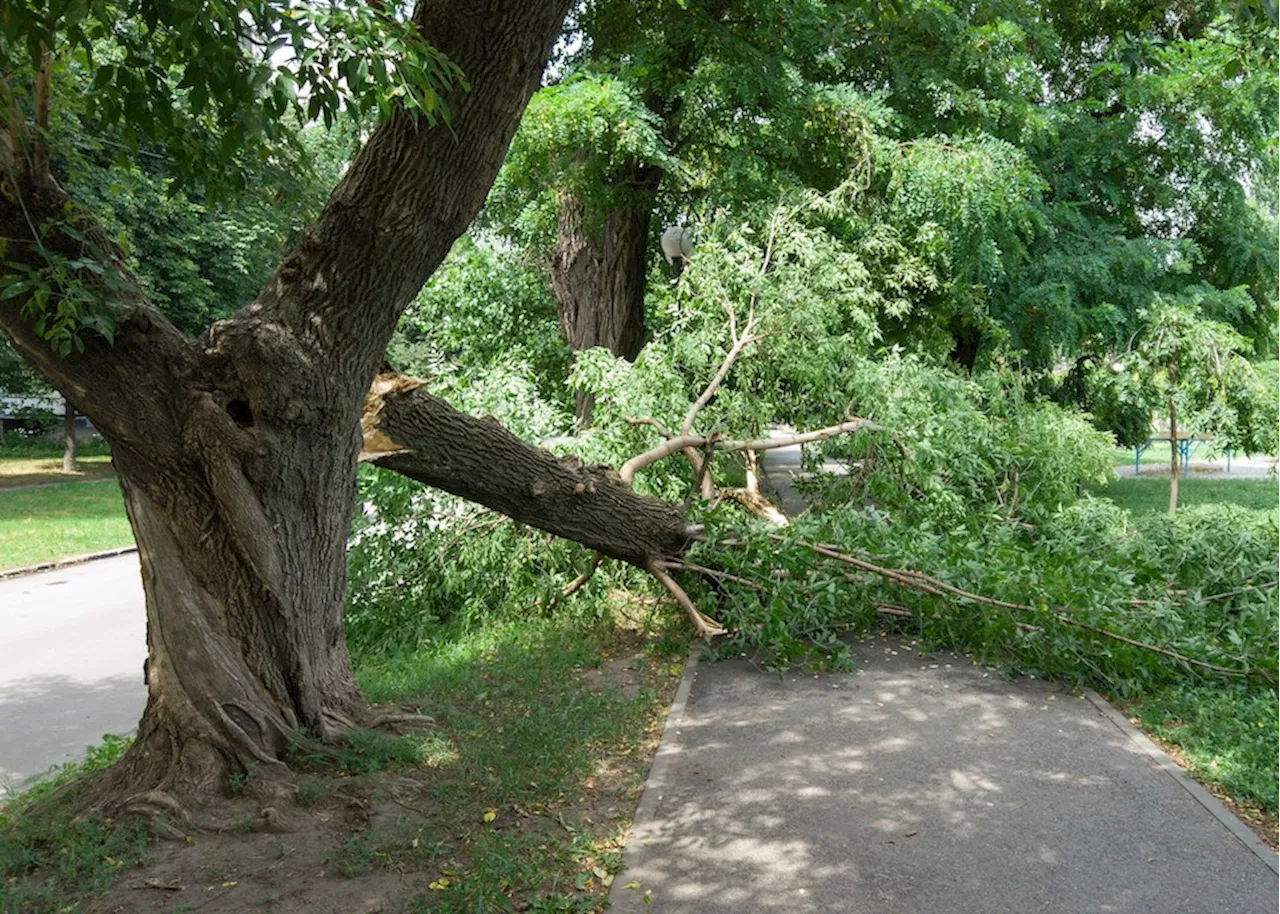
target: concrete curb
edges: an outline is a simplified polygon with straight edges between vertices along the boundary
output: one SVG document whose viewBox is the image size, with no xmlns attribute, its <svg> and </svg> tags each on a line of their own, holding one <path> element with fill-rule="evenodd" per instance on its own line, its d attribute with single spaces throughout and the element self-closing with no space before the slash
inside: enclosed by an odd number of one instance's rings
<svg viewBox="0 0 1280 914">
<path fill-rule="evenodd" d="M 138 551 L 136 545 L 101 551 L 74 557 L 55 560 L 15 569 L 0 570 L 0 580 L 4 580 L 81 564 L 101 559 L 110 558 Z"/>
<path fill-rule="evenodd" d="M 622 873 L 635 867 L 638 850 L 634 840 L 637 828 L 655 820 L 659 804 L 662 799 L 673 758 L 681 752 L 676 728 L 683 717 L 695 675 L 701 648 L 699 643 L 690 653 L 668 714 L 656 753 L 647 778 L 645 788 L 633 819 L 623 854 L 624 866 Z M 610 908 L 621 908 L 631 899 L 623 894 L 635 895 L 635 890 L 626 890 L 620 879 L 612 885 L 609 896 Z"/>
<path fill-rule="evenodd" d="M 1099 694 L 1087 688 L 1084 693 L 1090 702 L 1113 724 L 1127 735 L 1132 742 L 1146 754 L 1167 774 L 1171 777 L 1197 802 L 1226 827 L 1228 831 L 1275 873 L 1280 874 L 1280 856 L 1265 844 L 1215 797 L 1189 775 L 1164 751 Z"/>
</svg>

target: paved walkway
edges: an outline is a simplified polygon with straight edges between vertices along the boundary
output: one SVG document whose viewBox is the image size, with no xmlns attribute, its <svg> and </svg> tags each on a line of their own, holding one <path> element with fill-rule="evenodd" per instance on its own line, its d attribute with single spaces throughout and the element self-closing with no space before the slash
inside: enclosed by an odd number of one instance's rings
<svg viewBox="0 0 1280 914">
<path fill-rule="evenodd" d="M 1088 914 L 1099 911 L 1148 914 L 1276 914 L 1277 856 L 1102 700 L 1073 696 L 1049 684 L 1028 680 L 1010 682 L 955 655 L 920 656 L 909 641 L 877 638 L 853 644 L 857 673 L 777 677 L 742 661 L 697 664 L 686 674 L 665 731 L 611 897 L 614 911 L 704 914 L 751 912 L 882 914 Z M 798 448 L 770 453 L 768 471 L 789 509 L 799 504 L 789 479 L 798 469 Z"/>
<path fill-rule="evenodd" d="M 1161 763 L 1152 744 L 1088 700 L 1031 680 L 1008 682 L 953 655 L 921 657 L 902 641 L 875 639 L 854 644 L 858 673 L 777 678 L 742 661 L 696 665 L 685 705 L 674 709 L 626 850 L 626 870 L 613 883 L 613 910 L 624 912 L 849 912 L 853 914 L 951 914 L 1131 912 L 1135 914 L 1270 914 L 1277 911 L 1276 858 L 1209 796 Z"/>
<path fill-rule="evenodd" d="M 104 733 L 125 733 L 135 729 L 147 697 L 141 669 L 146 656 L 144 599 L 136 553 L 0 581 L 0 796 L 29 776 L 48 770 L 51 765 L 81 758 L 87 745 L 100 743 Z"/>
</svg>

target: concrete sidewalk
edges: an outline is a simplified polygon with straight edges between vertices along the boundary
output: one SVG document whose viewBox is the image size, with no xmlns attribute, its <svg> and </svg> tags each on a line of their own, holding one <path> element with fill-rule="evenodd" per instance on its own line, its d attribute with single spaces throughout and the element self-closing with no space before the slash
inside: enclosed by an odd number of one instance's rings
<svg viewBox="0 0 1280 914">
<path fill-rule="evenodd" d="M 899 639 L 876 639 L 854 644 L 858 673 L 776 678 L 743 661 L 698 664 L 677 699 L 626 849 L 626 870 L 613 882 L 613 910 L 624 912 L 850 912 L 854 914 L 951 914 L 1130 912 L 1134 914 L 1267 914 L 1278 911 L 1275 856 L 1255 839 L 1206 795 L 1153 758 L 1151 744 L 1105 707 L 1036 681 L 1007 682 L 955 655 L 919 656 Z"/>
<path fill-rule="evenodd" d="M 51 766 L 82 758 L 86 746 L 100 743 L 104 733 L 127 733 L 136 727 L 147 698 L 141 667 L 146 656 L 146 612 L 137 554 L 127 554 L 0 581 L 0 796 Z"/>
</svg>

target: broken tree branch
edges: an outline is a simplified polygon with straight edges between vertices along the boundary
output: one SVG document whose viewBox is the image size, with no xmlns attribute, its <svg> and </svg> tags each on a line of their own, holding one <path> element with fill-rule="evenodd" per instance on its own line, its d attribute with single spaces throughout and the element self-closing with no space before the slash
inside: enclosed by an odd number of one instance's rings
<svg viewBox="0 0 1280 914">
<path fill-rule="evenodd" d="M 690 407 L 681 426 L 681 435 L 688 435 L 698 414 L 710 401 L 727 376 L 734 363 L 745 348 L 760 338 L 752 333 L 757 323 L 753 314 L 745 326 L 741 337 L 736 335 L 729 351 L 725 357 L 715 375 L 698 398 Z"/>
<path fill-rule="evenodd" d="M 659 564 L 665 570 L 692 572 L 723 581 L 729 581 L 762 593 L 765 589 L 761 584 L 751 580 L 728 572 L 683 560 L 663 560 Z"/>
<path fill-rule="evenodd" d="M 840 424 L 808 432 L 780 437 L 745 440 L 722 440 L 714 436 L 701 436 L 684 434 L 672 437 L 662 444 L 627 461 L 618 472 L 624 482 L 631 484 L 637 472 L 677 452 L 690 448 L 702 447 L 713 441 L 715 448 L 721 452 L 752 451 L 762 451 L 818 441 L 861 429 L 882 430 L 881 427 L 861 418 L 852 418 Z"/>
<path fill-rule="evenodd" d="M 665 571 L 660 560 L 650 558 L 646 563 L 646 568 L 668 591 L 689 616 L 700 636 L 708 641 L 715 636 L 727 632 L 719 623 L 700 612 L 682 588 Z"/>
<path fill-rule="evenodd" d="M 835 550 L 828 545 L 794 541 L 794 545 L 810 549 L 822 556 L 877 574 L 903 586 L 939 596 L 948 595 L 969 601 L 1022 612 L 1047 613 L 1065 625 L 1082 629 L 1140 649 L 1150 651 L 1187 665 L 1222 675 L 1242 677 L 1252 674 L 1265 675 L 1259 671 L 1242 670 L 1192 658 L 1167 648 L 1136 640 L 1108 629 L 1072 618 L 1066 608 L 1045 606 L 1038 608 L 1033 606 L 994 599 L 960 589 L 917 571 L 905 569 L 888 569 L 855 558 Z M 772 540 L 783 542 L 790 542 L 777 534 L 767 534 Z"/>
<path fill-rule="evenodd" d="M 645 425 L 654 428 L 660 436 L 667 440 L 675 437 L 662 423 L 651 417 L 626 417 L 623 421 L 630 425 L 637 426 Z M 706 470 L 706 465 L 700 453 L 693 447 L 688 447 L 681 450 L 689 462 L 692 470 L 699 477 L 701 489 L 701 480 Z"/>
</svg>

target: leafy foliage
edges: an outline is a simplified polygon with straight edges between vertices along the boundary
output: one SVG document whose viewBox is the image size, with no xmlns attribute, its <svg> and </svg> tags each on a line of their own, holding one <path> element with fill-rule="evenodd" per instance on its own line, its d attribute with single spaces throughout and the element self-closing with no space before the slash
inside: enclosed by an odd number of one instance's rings
<svg viewBox="0 0 1280 914">
<path fill-rule="evenodd" d="M 732 550 L 700 546 L 697 562 L 713 562 L 737 575 L 760 580 L 762 568 L 774 569 L 766 592 L 736 591 L 717 609 L 737 633 L 723 651 L 762 650 L 770 663 L 782 666 L 818 655 L 841 656 L 837 635 L 846 629 L 872 625 L 881 606 L 902 607 L 911 613 L 910 628 L 934 643 L 952 645 L 1021 673 L 1091 683 L 1120 694 L 1137 694 L 1196 675 L 1191 669 L 1081 627 L 1104 628 L 1202 660 L 1275 675 L 1275 601 L 1265 588 L 1240 587 L 1242 581 L 1264 586 L 1271 577 L 1277 546 L 1275 516 L 1261 520 L 1227 508 L 1193 508 L 1173 519 L 1157 516 L 1134 519 L 1105 501 L 1085 500 L 1058 512 L 1030 530 L 984 515 L 958 523 L 905 522 L 886 512 L 848 505 L 810 514 L 785 533 L 785 541 L 834 543 L 881 566 L 918 569 L 957 588 L 1032 608 L 1020 611 L 912 591 L 870 574 L 849 577 L 846 565 L 823 561 L 804 547 L 779 550 L 777 543 L 725 518 L 715 532 L 722 538 L 732 533 L 737 544 Z"/>
<path fill-rule="evenodd" d="M 529 104 L 487 205 L 483 223 L 535 251 L 548 249 L 555 238 L 557 195 L 568 193 L 588 202 L 590 212 L 636 204 L 627 185 L 613 186 L 612 176 L 643 163 L 676 172 L 680 165 L 668 154 L 658 117 L 641 102 L 634 88 L 611 76 L 584 72 L 537 92 Z"/>
<path fill-rule="evenodd" d="M 1248 342 L 1227 325 L 1201 317 L 1202 311 L 1186 301 L 1163 301 L 1151 317 L 1134 353 L 1134 372 L 1152 410 L 1164 416 L 1176 409 L 1180 426 L 1190 433 L 1213 437 L 1215 450 L 1233 450 L 1243 453 L 1277 453 L 1277 402 L 1257 375 L 1252 363 L 1244 356 L 1250 349 Z"/>
<path fill-rule="evenodd" d="M 175 184 L 190 180 L 238 191 L 246 186 L 242 152 L 264 159 L 295 143 L 295 125 L 306 119 L 332 124 L 345 106 L 356 113 L 389 113 L 393 101 L 431 122 L 448 113 L 441 96 L 462 77 L 456 67 L 422 40 L 411 22 L 362 3 L 295 4 L 270 0 L 232 5 L 196 2 L 158 3 L 150 0 L 46 2 L 42 0 L 23 0 L 5 6 L 0 18 L 0 45 L 18 70 L 7 82 L 5 105 L 31 105 L 27 89 L 46 57 L 88 72 L 97 122 L 104 128 L 120 127 L 122 158 L 136 156 L 146 143 L 163 149 L 171 162 Z"/>
<path fill-rule="evenodd" d="M 389 353 L 394 363 L 405 370 L 433 378 L 441 386 L 485 385 L 499 392 L 531 381 L 537 387 L 537 396 L 551 405 L 567 406 L 568 349 L 555 319 L 555 306 L 543 277 L 522 259 L 465 235 L 406 311 Z M 500 370 L 499 366 L 507 366 L 504 377 L 484 377 Z"/>
</svg>

